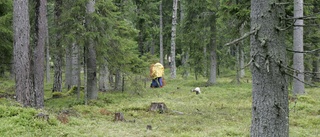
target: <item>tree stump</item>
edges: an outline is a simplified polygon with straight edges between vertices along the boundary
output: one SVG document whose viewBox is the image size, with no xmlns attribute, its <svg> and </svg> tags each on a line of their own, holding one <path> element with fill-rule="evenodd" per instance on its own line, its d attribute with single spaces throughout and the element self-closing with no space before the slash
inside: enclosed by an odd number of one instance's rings
<svg viewBox="0 0 320 137">
<path fill-rule="evenodd" d="M 152 126 L 151 125 L 147 125 L 146 129 L 148 130 L 152 130 Z"/>
<path fill-rule="evenodd" d="M 161 102 L 152 102 L 150 106 L 149 111 L 158 111 L 160 113 L 165 113 L 167 110 L 167 105 L 166 107 L 165 103 Z"/>
<path fill-rule="evenodd" d="M 115 115 L 114 121 L 125 121 L 123 114 L 120 112 L 116 112 Z"/>
<path fill-rule="evenodd" d="M 40 119 L 48 121 L 49 119 L 49 115 L 48 114 L 40 113 L 35 116 L 35 117 Z"/>
</svg>

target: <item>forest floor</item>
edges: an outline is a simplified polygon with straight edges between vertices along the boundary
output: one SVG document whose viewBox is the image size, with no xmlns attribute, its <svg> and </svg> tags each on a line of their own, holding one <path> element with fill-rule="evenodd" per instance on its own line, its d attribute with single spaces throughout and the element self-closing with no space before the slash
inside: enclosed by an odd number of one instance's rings
<svg viewBox="0 0 320 137">
<path fill-rule="evenodd" d="M 90 137 L 216 137 L 235 136 L 233 137 L 249 136 L 251 120 L 251 85 L 250 78 L 244 78 L 242 84 L 235 84 L 230 77 L 218 77 L 218 83 L 212 86 L 205 87 L 206 82 L 204 78 L 197 79 L 199 80 L 178 78 L 174 80 L 167 78 L 166 85 L 162 88 L 148 88 L 149 80 L 146 84 L 135 81 L 137 85 L 128 85 L 124 92 L 99 92 L 99 96 L 97 100 L 88 102 L 88 105 L 84 105 L 83 90 L 79 100 L 76 95 L 66 91 L 62 92 L 63 96 L 60 98 L 52 98 L 51 83 L 46 83 L 45 90 L 45 108 L 40 110 L 29 108 L 22 108 L 19 104 L 14 101 L 14 86 L 13 81 L 5 79 L 0 79 L 0 136 L 7 137 L 12 136 L 16 137 L 21 136 L 31 137 L 38 136 L 49 137 L 47 136 Z M 306 90 L 306 95 L 299 96 L 297 102 L 289 101 L 290 115 L 290 137 L 320 137 L 320 88 L 312 88 L 308 87 Z M 162 102 L 167 106 L 168 110 L 163 113 L 148 111 L 152 102 Z M 116 112 L 122 113 L 125 121 L 114 121 Z M 196 87 L 200 87 L 201 91 L 198 95 L 190 91 Z M 144 88 L 137 88 L 140 86 Z"/>
</svg>

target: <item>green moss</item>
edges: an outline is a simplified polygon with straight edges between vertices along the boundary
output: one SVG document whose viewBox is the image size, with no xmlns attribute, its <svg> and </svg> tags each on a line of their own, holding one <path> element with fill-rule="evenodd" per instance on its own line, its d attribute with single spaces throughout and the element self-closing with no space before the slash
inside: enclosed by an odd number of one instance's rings
<svg viewBox="0 0 320 137">
<path fill-rule="evenodd" d="M 68 90 L 66 94 L 68 95 L 72 95 L 77 94 L 77 87 L 76 86 L 72 86 L 74 87 L 70 88 L 69 92 Z M 80 87 L 80 92 L 83 92 L 84 91 L 84 87 Z"/>
<path fill-rule="evenodd" d="M 61 92 L 53 92 L 52 94 L 52 98 L 61 98 L 66 96 L 67 95 Z"/>
<path fill-rule="evenodd" d="M 249 136 L 250 132 L 251 116 L 251 83 L 244 83 L 239 85 L 230 83 L 232 79 L 223 77 L 218 79 L 218 84 L 207 87 L 201 87 L 206 80 L 201 78 L 197 81 L 190 79 L 185 79 L 177 78 L 176 80 L 168 79 L 166 87 L 154 89 L 148 88 L 138 94 L 132 94 L 131 88 L 124 88 L 129 91 L 119 92 L 99 92 L 97 100 L 88 101 L 88 105 L 84 105 L 84 93 L 81 92 L 79 100 L 74 88 L 66 92 L 50 92 L 51 85 L 47 84 L 45 91 L 45 95 L 51 98 L 55 93 L 58 98 L 50 99 L 45 100 L 45 108 L 42 110 L 21 107 L 12 99 L 0 98 L 0 135 L 21 136 L 107 136 L 124 136 L 130 136 L 134 137 L 143 136 L 152 136 L 156 137 L 165 136 L 191 137 L 196 136 L 208 136 L 212 137 L 229 136 Z M 319 114 L 320 116 L 320 104 L 318 100 L 320 94 L 318 89 L 313 89 L 305 88 L 308 94 L 301 96 L 296 104 L 290 102 L 290 117 L 289 115 L 290 136 L 297 137 L 315 137 L 319 136 L 318 124 L 320 125 Z M 151 102 L 164 102 L 169 109 L 171 113 L 160 114 L 147 111 Z M 127 122 L 114 122 L 114 112 L 122 112 Z M 202 92 L 201 96 L 194 94 L 189 90 L 193 88 L 199 83 Z M 56 117 L 63 112 L 68 119 L 68 123 L 62 124 Z M 40 112 L 45 112 L 49 115 L 49 119 L 45 120 L 34 117 Z M 152 125 L 152 131 L 146 131 L 146 125 Z M 12 86 L 9 82 L 6 86 Z"/>
</svg>

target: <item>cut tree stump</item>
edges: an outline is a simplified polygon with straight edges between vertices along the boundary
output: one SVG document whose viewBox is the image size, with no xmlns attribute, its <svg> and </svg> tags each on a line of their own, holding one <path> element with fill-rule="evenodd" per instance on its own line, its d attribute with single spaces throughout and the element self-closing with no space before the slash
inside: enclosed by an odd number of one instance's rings
<svg viewBox="0 0 320 137">
<path fill-rule="evenodd" d="M 149 111 L 158 111 L 160 113 L 165 113 L 168 109 L 166 105 L 164 104 L 166 103 L 160 102 L 152 102 L 150 106 Z"/>
<path fill-rule="evenodd" d="M 125 121 L 123 114 L 124 113 L 118 112 L 116 112 L 115 115 L 114 121 Z"/>
<path fill-rule="evenodd" d="M 49 119 L 49 115 L 48 114 L 40 113 L 35 116 L 35 117 L 40 119 L 48 121 Z"/>
</svg>

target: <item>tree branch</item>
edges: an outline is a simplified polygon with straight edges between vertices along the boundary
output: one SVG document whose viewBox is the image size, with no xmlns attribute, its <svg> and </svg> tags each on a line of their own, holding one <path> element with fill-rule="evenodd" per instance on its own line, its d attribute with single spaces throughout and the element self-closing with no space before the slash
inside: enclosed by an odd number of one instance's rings
<svg viewBox="0 0 320 137">
<path fill-rule="evenodd" d="M 281 3 L 273 3 L 276 5 L 288 5 L 292 3 L 289 2 L 285 2 Z"/>
<path fill-rule="evenodd" d="M 305 82 L 294 76 L 293 75 L 286 72 L 284 72 L 285 74 L 303 83 L 312 87 L 320 87 L 315 85 L 314 85 L 310 83 Z"/>
<path fill-rule="evenodd" d="M 314 17 L 305 16 L 301 17 L 295 17 L 289 18 L 285 18 L 285 20 L 303 20 L 301 19 L 305 20 L 318 19 L 320 18 L 320 17 Z"/>
<path fill-rule="evenodd" d="M 228 46 L 234 44 L 235 44 L 249 36 L 255 33 L 260 29 L 260 24 L 259 26 L 255 28 L 250 32 L 246 33 L 241 37 L 232 41 L 232 42 L 227 43 L 223 46 Z"/>
<path fill-rule="evenodd" d="M 239 69 L 241 70 L 245 69 L 247 67 L 252 63 L 253 59 L 251 59 L 247 65 Z"/>
<path fill-rule="evenodd" d="M 288 49 L 286 49 L 287 51 L 295 53 L 310 53 L 315 52 L 320 50 L 320 48 L 318 49 L 316 49 L 308 51 L 296 51 Z"/>
</svg>

